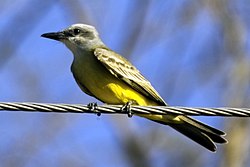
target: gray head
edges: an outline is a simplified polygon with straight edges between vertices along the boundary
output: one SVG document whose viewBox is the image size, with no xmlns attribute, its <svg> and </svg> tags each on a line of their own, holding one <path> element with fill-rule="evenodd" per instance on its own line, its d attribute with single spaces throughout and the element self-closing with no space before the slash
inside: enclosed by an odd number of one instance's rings
<svg viewBox="0 0 250 167">
<path fill-rule="evenodd" d="M 77 51 L 79 49 L 87 50 L 91 50 L 97 47 L 104 46 L 105 46 L 99 37 L 98 33 L 95 28 L 95 27 L 85 24 L 74 24 L 69 27 L 61 31 L 57 32 L 46 33 L 41 35 L 43 37 L 48 38 L 62 42 L 73 52 Z"/>
</svg>

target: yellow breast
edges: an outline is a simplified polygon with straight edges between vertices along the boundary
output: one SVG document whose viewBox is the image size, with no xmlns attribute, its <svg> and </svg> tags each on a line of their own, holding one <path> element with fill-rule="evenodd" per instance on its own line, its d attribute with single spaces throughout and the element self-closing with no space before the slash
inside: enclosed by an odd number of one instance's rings
<svg viewBox="0 0 250 167">
<path fill-rule="evenodd" d="M 125 104 L 131 101 L 138 105 L 156 105 L 156 103 L 147 98 L 136 91 L 126 83 L 116 77 L 112 74 L 93 56 L 86 56 L 83 58 L 75 58 L 75 59 L 72 65 L 72 71 L 74 75 L 77 79 L 79 84 L 87 88 L 89 92 L 102 101 L 108 104 Z"/>
</svg>

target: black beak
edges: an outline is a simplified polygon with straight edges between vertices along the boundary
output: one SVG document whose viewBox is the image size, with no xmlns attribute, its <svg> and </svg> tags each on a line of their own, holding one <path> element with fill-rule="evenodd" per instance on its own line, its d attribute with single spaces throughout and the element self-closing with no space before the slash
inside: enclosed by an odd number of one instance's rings
<svg viewBox="0 0 250 167">
<path fill-rule="evenodd" d="M 60 41 L 61 40 L 66 39 L 65 33 L 63 32 L 53 32 L 49 33 L 45 33 L 40 36 L 43 37 L 51 39 Z"/>
</svg>

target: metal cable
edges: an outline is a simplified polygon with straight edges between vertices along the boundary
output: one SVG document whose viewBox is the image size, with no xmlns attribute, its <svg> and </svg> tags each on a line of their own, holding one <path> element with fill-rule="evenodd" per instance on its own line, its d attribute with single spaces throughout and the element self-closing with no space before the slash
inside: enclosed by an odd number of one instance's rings
<svg viewBox="0 0 250 167">
<path fill-rule="evenodd" d="M 190 107 L 181 107 L 159 106 L 131 106 L 129 110 L 122 110 L 123 106 L 121 105 L 95 105 L 97 104 L 92 105 L 70 104 L 54 104 L 23 102 L 0 102 L 0 111 L 18 111 L 41 112 L 45 112 L 68 113 L 93 113 L 99 115 L 102 113 L 109 114 L 128 114 L 128 112 L 135 114 L 161 114 L 159 115 L 168 114 L 179 114 L 193 116 L 214 116 L 235 117 L 250 117 L 250 108 L 231 108 L 227 107 L 215 108 Z"/>
</svg>

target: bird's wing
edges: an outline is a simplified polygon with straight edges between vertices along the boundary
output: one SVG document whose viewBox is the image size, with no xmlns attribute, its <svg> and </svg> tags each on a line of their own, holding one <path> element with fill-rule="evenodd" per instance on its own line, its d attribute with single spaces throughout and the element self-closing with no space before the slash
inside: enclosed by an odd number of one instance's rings
<svg viewBox="0 0 250 167">
<path fill-rule="evenodd" d="M 159 105 L 167 105 L 166 103 L 152 86 L 148 80 L 128 61 L 124 58 L 118 54 L 108 49 L 104 48 L 97 48 L 94 50 L 94 54 L 96 57 L 110 72 L 112 74 L 119 79 L 123 80 L 125 82 L 132 87 L 132 88 L 141 93 L 145 96 L 148 97 L 154 101 L 159 103 Z"/>
</svg>

